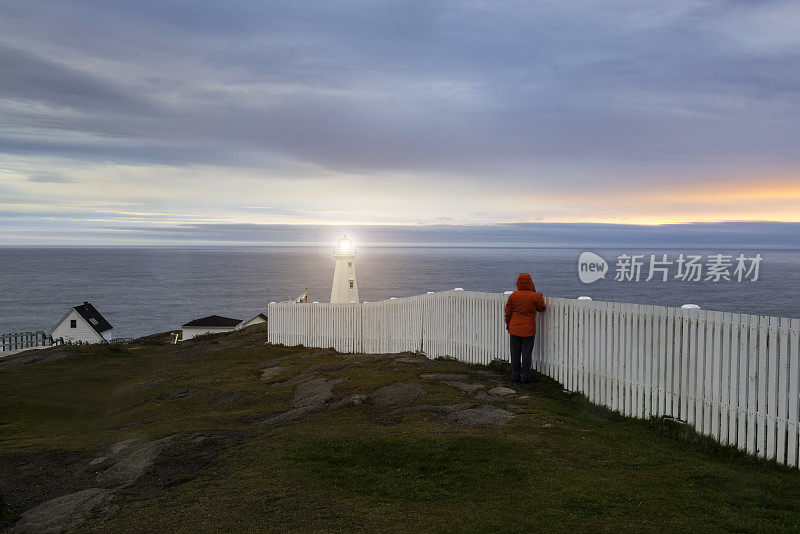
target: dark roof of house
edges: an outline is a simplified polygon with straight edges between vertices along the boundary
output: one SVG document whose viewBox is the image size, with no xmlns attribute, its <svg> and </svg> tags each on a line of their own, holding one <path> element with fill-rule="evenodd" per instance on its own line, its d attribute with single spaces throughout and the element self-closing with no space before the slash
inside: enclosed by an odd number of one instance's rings
<svg viewBox="0 0 800 534">
<path fill-rule="evenodd" d="M 184 327 L 230 327 L 235 326 L 242 322 L 240 319 L 229 318 L 216 315 L 212 315 L 210 316 L 193 320 L 181 326 Z"/>
<path fill-rule="evenodd" d="M 108 322 L 97 310 L 90 302 L 84 302 L 83 305 L 73 307 L 98 334 L 104 332 L 113 328 Z"/>
<path fill-rule="evenodd" d="M 249 320 L 252 320 L 258 317 L 260 317 L 265 320 L 269 319 L 268 318 L 264 313 L 260 313 L 258 314 Z"/>
</svg>

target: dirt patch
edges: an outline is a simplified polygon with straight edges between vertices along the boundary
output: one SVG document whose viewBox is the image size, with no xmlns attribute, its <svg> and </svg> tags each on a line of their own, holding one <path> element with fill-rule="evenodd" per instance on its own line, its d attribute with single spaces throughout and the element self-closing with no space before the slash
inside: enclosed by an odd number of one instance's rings
<svg viewBox="0 0 800 534">
<path fill-rule="evenodd" d="M 12 512 L 19 515 L 48 500 L 95 486 L 94 475 L 85 469 L 91 457 L 91 453 L 81 453 L 69 451 L 46 451 L 33 454 L 17 454 L 0 457 L 0 487 L 5 499 L 6 507 Z"/>
<path fill-rule="evenodd" d="M 209 467 L 218 454 L 225 446 L 243 441 L 241 433 L 216 431 L 212 433 L 198 433 L 187 436 L 176 436 L 174 440 L 158 454 L 149 467 L 131 484 L 113 489 L 111 498 L 107 504 L 90 512 L 84 525 L 88 528 L 101 524 L 109 519 L 122 508 L 126 507 L 130 501 L 138 501 L 144 498 L 155 498 L 169 488 L 192 480 L 203 470 Z"/>
<path fill-rule="evenodd" d="M 105 456 L 93 460 L 89 465 L 100 463 L 98 462 L 101 458 L 112 459 L 118 459 L 121 455 L 131 451 L 136 448 L 140 447 L 144 442 L 144 440 L 140 438 L 132 438 L 114 443 L 106 447 Z"/>
<path fill-rule="evenodd" d="M 319 379 L 323 373 L 347 368 L 364 363 L 360 359 L 361 355 L 349 355 L 344 359 L 319 363 L 302 369 L 298 375 L 283 381 L 272 383 L 272 387 L 292 386 Z M 339 355 L 334 350 L 320 349 L 306 354 L 284 357 L 262 363 L 257 366 L 262 372 L 261 379 L 268 382 L 287 371 L 292 367 L 280 365 L 288 361 L 328 356 L 334 354 Z"/>
<path fill-rule="evenodd" d="M 265 381 L 269 381 L 278 376 L 291 367 L 285 366 L 273 366 L 268 368 L 263 369 L 261 375 L 261 380 Z"/>
<path fill-rule="evenodd" d="M 508 398 L 515 397 L 517 394 L 515 390 L 507 387 L 499 386 L 489 390 L 488 394 L 495 397 L 504 398 Z"/>
<path fill-rule="evenodd" d="M 12 529 L 12 532 L 21 533 L 34 533 L 57 534 L 74 528 L 83 521 L 87 514 L 105 502 L 110 496 L 110 490 L 101 488 L 89 488 L 49 500 L 24 513 L 20 519 Z"/>
<path fill-rule="evenodd" d="M 136 439 L 125 440 L 112 445 L 106 450 L 106 454 L 91 461 L 90 466 L 100 466 L 112 464 L 97 474 L 97 483 L 102 487 L 113 487 L 133 483 L 150 468 L 157 456 L 175 440 L 175 435 L 155 441 L 147 442 Z"/>
<path fill-rule="evenodd" d="M 293 382 L 300 382 L 296 388 L 290 402 L 291 409 L 256 422 L 260 426 L 269 426 L 303 419 L 315 412 L 321 411 L 333 396 L 333 386 L 349 379 L 345 378 L 327 378 L 319 376 L 316 372 L 304 373 L 294 378 L 278 384 L 281 385 L 289 385 Z M 364 399 L 365 395 L 351 395 L 329 406 L 329 409 L 339 409 L 361 403 Z M 328 362 L 313 367 L 317 370 L 329 370 L 343 368 L 346 362 Z"/>
<path fill-rule="evenodd" d="M 220 451 L 227 445 L 244 441 L 239 433 L 222 433 L 216 432 L 212 434 L 200 433 L 186 437 L 177 438 L 156 457 L 147 471 L 140 476 L 135 485 L 135 490 L 137 494 L 157 493 L 165 488 L 186 482 L 196 477 L 198 473 L 209 466 Z"/>
<path fill-rule="evenodd" d="M 256 422 L 256 425 L 261 426 L 270 426 L 303 419 L 313 413 L 320 411 L 320 406 L 310 405 L 289 410 L 272 416 L 260 421 Z"/>
<path fill-rule="evenodd" d="M 473 396 L 479 395 L 483 396 L 485 395 L 480 391 L 488 386 L 479 382 L 468 382 L 470 376 L 464 373 L 425 373 L 418 375 L 425 380 L 431 380 L 441 382 L 457 389 L 466 395 Z"/>
<path fill-rule="evenodd" d="M 11 531 L 17 532 L 60 532 L 73 529 L 90 514 L 108 500 L 121 487 L 129 487 L 146 475 L 152 477 L 156 465 L 165 465 L 163 457 L 175 453 L 171 450 L 186 444 L 186 440 L 178 440 L 175 435 L 164 439 L 149 442 L 138 438 L 132 438 L 111 444 L 104 449 L 100 455 L 90 460 L 86 455 L 79 455 L 58 451 L 50 451 L 27 456 L 17 455 L 0 458 L 0 483 L 10 510 L 21 517 Z M 198 443 L 188 442 L 191 447 L 200 447 Z"/>
<path fill-rule="evenodd" d="M 285 381 L 272 383 L 271 387 L 291 386 L 303 383 L 320 377 L 317 373 L 303 373 Z"/>
<path fill-rule="evenodd" d="M 190 480 L 209 465 L 231 437 L 226 435 L 198 433 L 190 436 L 173 436 L 153 441 L 132 438 L 108 445 L 99 456 L 89 461 L 83 456 L 77 458 L 61 452 L 49 452 L 23 457 L 19 455 L 0 459 L 0 485 L 3 489 L 10 510 L 21 516 L 11 532 L 60 532 L 76 528 L 85 519 L 104 520 L 129 499 L 137 500 L 163 492 L 164 488 Z"/>
<path fill-rule="evenodd" d="M 346 397 L 338 401 L 332 403 L 328 406 L 328 410 L 331 411 L 345 408 L 362 404 L 369 396 L 362 394 L 354 394 Z"/>
<path fill-rule="evenodd" d="M 420 384 L 412 382 L 398 382 L 380 388 L 369 396 L 369 402 L 374 405 L 379 406 L 387 406 L 406 405 L 410 404 L 418 397 L 426 392 L 426 389 Z"/>
<path fill-rule="evenodd" d="M 305 406 L 314 406 L 321 407 L 333 396 L 332 389 L 335 385 L 346 380 L 345 378 L 331 379 L 320 377 L 309 381 L 302 384 L 297 387 L 290 402 L 291 408 L 297 408 Z"/>
</svg>

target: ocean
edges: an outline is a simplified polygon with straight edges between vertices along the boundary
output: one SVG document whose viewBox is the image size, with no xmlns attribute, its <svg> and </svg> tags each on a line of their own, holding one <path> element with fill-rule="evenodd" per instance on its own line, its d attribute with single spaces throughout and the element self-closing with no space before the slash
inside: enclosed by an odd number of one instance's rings
<svg viewBox="0 0 800 534">
<path fill-rule="evenodd" d="M 172 330 L 193 319 L 215 314 L 246 320 L 265 310 L 268 302 L 293 299 L 309 289 L 311 300 L 323 302 L 329 299 L 334 263 L 331 247 L 219 247 L 195 248 L 0 248 L 0 334 L 23 331 L 50 330 L 71 307 L 89 300 L 114 327 L 110 337 L 132 337 Z M 693 303 L 704 309 L 800 318 L 800 251 L 772 250 L 590 249 L 609 263 L 606 277 L 588 285 L 579 281 L 578 258 L 585 249 L 557 248 L 469 248 L 361 247 L 355 259 L 360 300 L 374 301 L 460 287 L 468 290 L 498 292 L 513 289 L 518 272 L 531 272 L 538 290 L 546 295 L 573 298 L 584 295 L 600 300 L 671 306 Z M 711 256 L 719 253 L 731 256 L 730 281 L 701 280 L 696 282 L 675 278 L 679 254 L 700 256 L 706 264 Z M 640 280 L 615 281 L 617 266 L 621 254 L 644 256 Z M 762 256 L 757 280 L 736 281 L 734 270 L 739 253 L 752 258 L 757 252 Z M 663 282 L 659 272 L 647 283 L 650 254 L 661 260 L 667 253 L 669 281 Z"/>
</svg>

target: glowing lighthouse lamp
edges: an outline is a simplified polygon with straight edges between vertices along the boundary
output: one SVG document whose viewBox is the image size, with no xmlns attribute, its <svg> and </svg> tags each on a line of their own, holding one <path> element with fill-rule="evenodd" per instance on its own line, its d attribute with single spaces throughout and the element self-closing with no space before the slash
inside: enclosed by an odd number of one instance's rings
<svg viewBox="0 0 800 534">
<path fill-rule="evenodd" d="M 334 257 L 336 261 L 330 303 L 359 303 L 354 262 L 356 251 L 350 239 L 346 235 L 338 241 L 338 246 L 334 251 Z"/>
</svg>

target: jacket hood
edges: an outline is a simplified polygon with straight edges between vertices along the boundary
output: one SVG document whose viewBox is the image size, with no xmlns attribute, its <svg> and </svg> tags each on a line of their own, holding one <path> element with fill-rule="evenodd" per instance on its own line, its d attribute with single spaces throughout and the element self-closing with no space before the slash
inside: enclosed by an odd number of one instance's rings
<svg viewBox="0 0 800 534">
<path fill-rule="evenodd" d="M 517 284 L 517 290 L 526 290 L 535 291 L 535 287 L 530 274 L 528 273 L 522 273 L 518 275 Z"/>
</svg>

